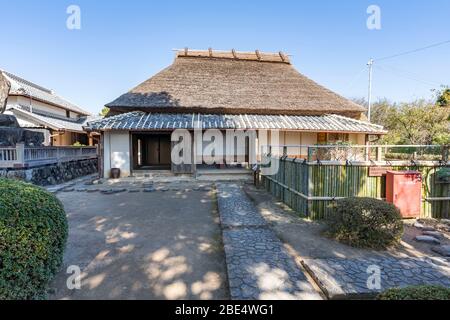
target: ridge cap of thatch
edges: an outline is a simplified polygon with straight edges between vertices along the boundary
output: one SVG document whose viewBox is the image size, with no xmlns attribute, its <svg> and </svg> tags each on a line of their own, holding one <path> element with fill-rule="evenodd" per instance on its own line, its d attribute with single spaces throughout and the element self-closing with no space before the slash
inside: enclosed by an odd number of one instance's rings
<svg viewBox="0 0 450 320">
<path fill-rule="evenodd" d="M 289 55 L 284 53 L 280 51 L 276 53 L 270 52 L 261 52 L 260 50 L 250 51 L 237 51 L 233 49 L 227 51 L 223 50 L 214 50 L 211 48 L 204 50 L 184 48 L 185 49 L 174 49 L 176 52 L 176 59 L 181 58 L 194 58 L 217 59 L 224 59 L 240 61 L 252 61 L 265 62 L 280 63 L 291 64 L 289 57 Z"/>
</svg>

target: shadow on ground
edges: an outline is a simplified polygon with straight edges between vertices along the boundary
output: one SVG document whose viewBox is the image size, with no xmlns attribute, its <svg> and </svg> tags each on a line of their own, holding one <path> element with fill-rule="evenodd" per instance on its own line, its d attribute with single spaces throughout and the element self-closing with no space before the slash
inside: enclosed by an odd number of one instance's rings
<svg viewBox="0 0 450 320">
<path fill-rule="evenodd" d="M 214 210 L 215 205 L 210 193 L 203 191 L 168 191 L 148 193 L 122 193 L 111 195 L 105 195 L 98 193 L 70 192 L 57 194 L 65 206 L 69 222 L 69 238 L 62 270 L 51 284 L 49 299 L 229 299 L 226 281 L 226 270 L 218 218 Z M 79 266 L 81 270 L 81 290 L 69 290 L 66 283 L 70 274 L 66 273 L 67 267 L 72 265 Z"/>
</svg>

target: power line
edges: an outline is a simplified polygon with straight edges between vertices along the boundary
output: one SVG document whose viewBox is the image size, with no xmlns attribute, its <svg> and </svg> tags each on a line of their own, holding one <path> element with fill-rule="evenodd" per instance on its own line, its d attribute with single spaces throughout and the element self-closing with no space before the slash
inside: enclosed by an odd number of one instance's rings
<svg viewBox="0 0 450 320">
<path fill-rule="evenodd" d="M 388 56 L 376 59 L 373 60 L 375 61 L 380 61 L 390 59 L 397 57 L 414 53 L 425 50 L 443 45 L 448 44 L 450 43 L 450 40 L 446 40 L 448 41 L 445 41 L 437 43 L 424 47 L 423 47 L 416 49 Z"/>
<path fill-rule="evenodd" d="M 404 70 L 400 68 L 389 65 L 383 64 L 376 67 L 384 69 L 389 68 L 391 73 L 396 73 L 403 76 L 408 77 L 413 80 L 415 80 L 419 82 L 430 84 L 434 86 L 439 86 L 442 84 L 436 82 L 425 79 L 422 75 L 408 71 Z"/>
<path fill-rule="evenodd" d="M 355 75 L 355 77 L 353 77 L 351 81 L 347 84 L 346 88 L 349 89 L 353 86 L 357 79 L 358 80 L 361 76 L 365 71 L 366 71 L 367 67 L 364 67 L 360 72 Z"/>
<path fill-rule="evenodd" d="M 378 70 L 390 73 L 406 79 L 412 80 L 426 85 L 429 86 L 436 87 L 440 86 L 439 84 L 430 82 L 428 81 L 419 79 L 409 76 L 405 73 L 397 72 L 394 70 L 389 70 L 385 68 L 378 65 L 375 65 L 375 66 Z"/>
</svg>

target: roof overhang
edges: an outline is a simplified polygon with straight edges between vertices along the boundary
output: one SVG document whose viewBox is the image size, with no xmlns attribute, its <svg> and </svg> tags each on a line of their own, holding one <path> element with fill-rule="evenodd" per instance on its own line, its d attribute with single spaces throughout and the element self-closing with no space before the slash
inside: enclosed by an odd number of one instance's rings
<svg viewBox="0 0 450 320">
<path fill-rule="evenodd" d="M 54 131 L 63 132 L 67 131 L 71 132 L 80 133 L 85 133 L 81 125 L 68 121 L 66 121 L 59 119 L 55 119 L 47 117 L 26 111 L 19 108 L 14 107 L 10 109 L 16 116 L 25 118 L 28 121 L 40 126 L 44 128 L 48 128 Z"/>
<path fill-rule="evenodd" d="M 387 133 L 382 126 L 338 115 L 308 116 L 276 115 L 258 115 L 240 114 L 236 115 L 220 114 L 210 114 L 188 113 L 181 114 L 167 113 L 147 113 L 139 111 L 135 111 L 110 117 L 97 121 L 90 122 L 83 128 L 88 131 L 110 131 L 114 130 L 131 131 L 169 131 L 179 129 L 195 130 L 196 129 L 218 129 L 225 130 L 229 129 L 240 130 L 275 130 L 309 132 L 359 133 L 378 135 L 383 135 Z"/>
</svg>

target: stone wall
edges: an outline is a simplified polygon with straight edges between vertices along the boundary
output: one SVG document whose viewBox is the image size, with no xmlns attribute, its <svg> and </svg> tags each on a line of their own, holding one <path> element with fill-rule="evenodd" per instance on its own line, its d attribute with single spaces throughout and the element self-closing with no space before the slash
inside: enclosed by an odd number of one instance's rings
<svg viewBox="0 0 450 320">
<path fill-rule="evenodd" d="M 0 178 L 20 179 L 38 185 L 43 186 L 54 185 L 62 183 L 84 176 L 96 173 L 98 173 L 98 159 L 89 159 L 87 160 L 82 160 L 67 162 L 31 168 L 13 169 L 0 169 Z"/>
</svg>

